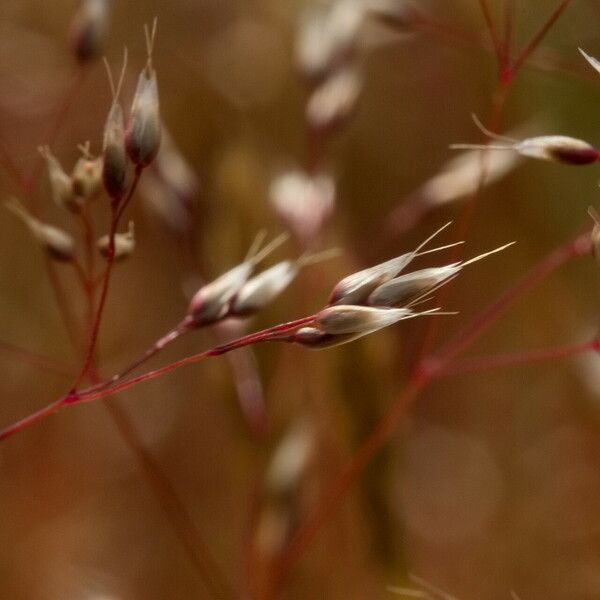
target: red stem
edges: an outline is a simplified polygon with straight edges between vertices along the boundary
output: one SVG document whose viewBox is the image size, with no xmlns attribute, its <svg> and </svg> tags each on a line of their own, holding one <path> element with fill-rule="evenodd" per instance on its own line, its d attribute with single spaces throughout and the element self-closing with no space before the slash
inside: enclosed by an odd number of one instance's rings
<svg viewBox="0 0 600 600">
<path fill-rule="evenodd" d="M 503 296 L 483 311 L 439 353 L 439 358 L 426 358 L 418 365 L 405 388 L 395 400 L 331 486 L 329 490 L 318 503 L 314 511 L 299 528 L 289 544 L 288 549 L 274 575 L 270 592 L 267 598 L 276 598 L 289 573 L 310 545 L 356 481 L 382 447 L 387 443 L 403 417 L 408 406 L 415 400 L 422 389 L 427 386 L 437 373 L 441 372 L 457 354 L 465 350 L 482 334 L 495 323 L 502 314 L 529 290 L 562 265 L 569 260 L 590 252 L 591 246 L 590 234 L 587 232 L 561 246 L 545 258 L 539 263 Z"/>
<path fill-rule="evenodd" d="M 498 355 L 476 357 L 452 362 L 434 374 L 436 378 L 451 376 L 467 373 L 484 371 L 499 368 L 555 360 L 590 351 L 598 351 L 600 347 L 600 338 L 583 343 L 570 345 L 565 345 L 522 352 L 498 354 Z"/>
<path fill-rule="evenodd" d="M 276 340 L 281 334 L 292 330 L 306 324 L 314 322 L 316 316 L 312 315 L 282 324 L 251 334 L 244 336 L 233 341 L 187 357 L 174 362 L 157 369 L 140 375 L 120 383 L 108 386 L 103 385 L 85 389 L 73 394 L 66 398 L 66 404 L 73 404 L 92 401 L 112 395 L 144 382 L 164 375 L 182 367 L 198 362 L 210 357 L 219 356 L 234 350 L 257 343 Z"/>
<path fill-rule="evenodd" d="M 109 237 L 109 244 L 107 258 L 107 263 L 103 278 L 99 302 L 94 319 L 89 340 L 86 354 L 82 368 L 72 387 L 75 391 L 86 375 L 93 361 L 99 332 L 106 303 L 115 255 L 115 236 L 120 219 L 125 209 L 133 196 L 140 178 L 142 170 L 141 166 L 136 166 L 134 178 L 126 198 L 122 201 L 120 206 L 115 202 L 111 203 L 112 215 Z"/>
<path fill-rule="evenodd" d="M 312 315 L 272 327 L 237 339 L 231 342 L 185 358 L 160 368 L 108 387 L 104 383 L 79 391 L 73 390 L 65 396 L 34 413 L 0 431 L 0 441 L 7 438 L 63 408 L 70 405 L 96 400 L 107 397 L 146 381 L 159 377 L 189 364 L 199 362 L 209 357 L 222 355 L 233 350 L 261 342 L 277 340 L 280 335 L 306 324 L 314 322 L 316 316 Z"/>
<path fill-rule="evenodd" d="M 208 544 L 204 540 L 193 519 L 169 479 L 153 456 L 140 442 L 140 436 L 132 421 L 116 402 L 102 402 L 104 407 L 123 440 L 135 457 L 140 467 L 146 475 L 148 482 L 174 531 L 209 592 L 211 597 L 220 600 L 233 600 L 236 596 L 210 552 Z"/>
<path fill-rule="evenodd" d="M 537 48 L 545 36 L 569 5 L 572 0 L 562 0 L 557 6 L 549 18 L 535 35 L 526 47 L 521 52 L 512 65 L 512 70 L 513 74 L 517 72 L 530 56 Z"/>
<path fill-rule="evenodd" d="M 56 117 L 46 137 L 46 142 L 49 147 L 54 145 L 64 125 L 67 116 L 74 102 L 76 97 L 84 82 L 88 71 L 83 67 L 79 67 L 70 87 L 67 90 L 60 102 L 55 113 Z M 25 193 L 32 198 L 39 183 L 44 163 L 44 158 L 40 155 L 36 159 L 30 177 L 22 183 Z M 37 214 L 37 206 L 33 205 L 32 209 L 33 215 Z"/>
<path fill-rule="evenodd" d="M 29 350 L 25 349 L 4 341 L 0 341 L 0 351 L 16 359 L 49 372 L 68 377 L 73 376 L 73 371 L 69 366 L 54 359 Z"/>
<path fill-rule="evenodd" d="M 496 56 L 500 65 L 502 65 L 503 59 L 503 55 L 502 44 L 490 10 L 488 5 L 487 0 L 479 0 L 479 4 L 482 11 L 485 22 L 489 32 Z"/>
<path fill-rule="evenodd" d="M 554 271 L 570 260 L 589 253 L 591 249 L 591 236 L 589 231 L 580 234 L 574 239 L 557 248 L 543 259 L 519 281 L 476 317 L 437 352 L 438 357 L 424 361 L 432 366 L 436 363 L 445 364 L 468 348 L 520 298 Z"/>
</svg>

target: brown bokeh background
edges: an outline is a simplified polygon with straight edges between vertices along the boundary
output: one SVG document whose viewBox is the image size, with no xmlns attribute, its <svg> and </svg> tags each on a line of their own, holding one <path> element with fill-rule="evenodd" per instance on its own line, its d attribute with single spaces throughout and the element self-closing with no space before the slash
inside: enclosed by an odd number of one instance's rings
<svg viewBox="0 0 600 600">
<path fill-rule="evenodd" d="M 253 433 L 240 407 L 230 363 L 220 357 L 141 385 L 112 400 L 130 420 L 135 437 L 169 481 L 181 504 L 156 497 L 157 482 L 116 429 L 114 414 L 99 402 L 62 412 L 0 444 L 0 599 L 108 599 L 209 598 L 215 567 L 194 563 L 181 537 L 203 546 L 237 598 L 251 598 L 270 571 L 269 561 L 257 551 L 256 535 L 270 510 L 282 512 L 290 527 L 307 515 L 403 387 L 428 323 L 417 319 L 325 353 L 274 345 L 255 348 L 257 370 L 264 388 L 269 430 Z M 356 484 L 294 570 L 283 591 L 286 598 L 395 598 L 388 586 L 407 586 L 410 572 L 465 600 L 508 599 L 512 589 L 524 600 L 587 600 L 600 597 L 600 359 L 594 354 L 564 360 L 446 378 L 431 384 L 408 411 L 397 433 Z M 211 279 L 241 260 L 260 227 L 274 234 L 282 229 L 268 202 L 269 182 L 279 170 L 307 160 L 303 116 L 306 93 L 293 63 L 293 41 L 301 0 L 124 0 L 114 3 L 106 55 L 116 71 L 125 43 L 131 51 L 124 96 L 128 104 L 144 59 L 143 24 L 159 16 L 156 60 L 164 121 L 200 182 L 191 240 L 173 231 L 139 194 L 129 211 L 136 224 L 137 246 L 133 257 L 116 268 L 101 334 L 101 370 L 107 375 L 125 364 L 181 318 L 198 272 Z M 305 270 L 275 304 L 243 327 L 250 331 L 316 311 L 342 275 L 407 251 L 462 210 L 459 202 L 439 209 L 406 235 L 386 234 L 385 216 L 451 158 L 450 143 L 479 139 L 469 114 L 488 115 L 497 72 L 476 0 L 422 2 L 434 17 L 482 42 L 470 45 L 437 31 L 399 35 L 376 28 L 364 60 L 365 85 L 356 113 L 327 149 L 326 162 L 338 180 L 337 210 L 321 241 L 322 247 L 339 246 L 342 257 Z M 467 270 L 453 284 L 444 306 L 461 314 L 442 318 L 440 342 L 449 337 L 535 263 L 589 221 L 587 206 L 599 206 L 598 169 L 529 161 L 481 194 L 466 240 L 467 256 L 515 239 L 516 246 Z M 18 168 L 28 173 L 76 69 L 66 40 L 75 5 L 73 1 L 3 0 L 0 22 L 0 134 Z M 524 67 L 512 87 L 503 118 L 506 131 L 527 122 L 535 133 L 567 133 L 599 145 L 600 79 L 578 55 L 578 45 L 600 57 L 600 11 L 595 0 L 575 0 L 542 44 L 541 68 Z M 593 336 L 598 325 L 598 265 L 588 256 L 562 268 L 515 306 L 468 353 L 473 356 L 583 341 Z M 6 210 L 0 217 L 0 340 L 52 357 L 75 371 L 80 360 L 65 334 L 40 251 Z M 0 358 L 0 425 L 8 424 L 66 392 L 70 378 L 35 367 L 4 346 Z M 98 152 L 110 94 L 101 63 L 88 71 L 53 149 L 67 166 L 77 157 L 76 145 L 87 139 Z M 280 440 L 308 419 L 314 451 L 290 497 L 268 500 L 263 481 Z M 555 7 L 555 0 L 517 1 L 517 41 L 527 41 Z M 210 332 L 198 332 L 166 351 L 153 365 L 200 351 L 216 341 Z M 50 203 L 44 178 L 36 197 L 46 219 L 77 233 L 77 225 Z M 59 267 L 70 305 L 79 312 L 83 306 L 73 272 Z M 100 233 L 108 226 L 108 210 L 103 197 L 92 207 Z M 3 198 L 18 191 L 3 171 L 0 186 Z M 302 253 L 291 241 L 276 253 L 276 258 Z M 500 16 L 503 2 L 489 2 Z M 181 519 L 183 505 L 193 524 Z"/>
</svg>

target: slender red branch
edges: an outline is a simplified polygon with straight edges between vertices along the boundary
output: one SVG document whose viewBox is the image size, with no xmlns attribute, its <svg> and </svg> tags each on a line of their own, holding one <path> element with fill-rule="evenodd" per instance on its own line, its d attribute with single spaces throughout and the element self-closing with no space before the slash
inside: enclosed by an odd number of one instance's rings
<svg viewBox="0 0 600 600">
<path fill-rule="evenodd" d="M 64 398 L 62 398 L 44 407 L 0 431 L 0 441 L 1 441 L 15 434 L 40 421 L 56 412 L 64 406 Z"/>
<path fill-rule="evenodd" d="M 73 81 L 60 101 L 55 113 L 55 118 L 46 137 L 46 143 L 50 146 L 54 145 L 65 123 L 69 112 L 85 80 L 88 70 L 84 67 L 79 67 L 73 79 Z M 28 179 L 23 182 L 23 186 L 24 190 L 29 197 L 33 198 L 34 194 L 39 183 L 44 163 L 44 158 L 40 154 L 36 159 L 31 174 Z M 32 213 L 37 214 L 37 205 L 32 205 Z"/>
<path fill-rule="evenodd" d="M 193 519 L 170 481 L 156 460 L 140 443 L 140 436 L 132 421 L 118 404 L 114 402 L 102 402 L 104 407 L 124 442 L 135 457 L 139 465 L 145 474 L 149 484 L 157 500 L 185 551 L 207 588 L 211 597 L 220 600 L 234 600 L 235 594 L 211 553 L 208 545 L 204 540 Z"/>
<path fill-rule="evenodd" d="M 492 44 L 500 66 L 502 66 L 503 57 L 502 44 L 492 15 L 488 5 L 487 0 L 479 0 L 479 4 L 489 33 Z"/>
<path fill-rule="evenodd" d="M 142 172 L 141 167 L 137 166 L 135 172 L 134 178 L 127 195 L 120 205 L 120 206 L 113 202 L 111 206 L 112 210 L 112 216 L 109 237 L 109 244 L 107 258 L 107 263 L 103 279 L 98 306 L 94 319 L 91 331 L 86 354 L 81 371 L 74 383 L 71 389 L 75 390 L 86 375 L 93 361 L 99 332 L 106 303 L 115 255 L 115 236 L 120 218 L 134 194 Z"/>
<path fill-rule="evenodd" d="M 28 350 L 7 342 L 0 340 L 0 351 L 10 357 L 32 365 L 46 371 L 54 373 L 58 375 L 69 377 L 73 376 L 73 369 L 66 364 L 44 355 Z"/>
<path fill-rule="evenodd" d="M 68 337 L 72 344 L 77 348 L 79 347 L 79 336 L 78 325 L 72 311 L 60 278 L 57 272 L 55 263 L 50 257 L 45 255 L 45 263 L 46 269 L 51 285 L 54 294 L 57 307 Z"/>
<path fill-rule="evenodd" d="M 489 356 L 483 356 L 453 361 L 433 375 L 436 378 L 451 376 L 467 373 L 485 371 L 492 369 L 549 361 L 555 360 L 590 351 L 598 351 L 600 347 L 600 338 L 583 343 L 558 346 L 514 353 L 507 353 Z"/>
<path fill-rule="evenodd" d="M 503 65 L 510 65 L 511 57 L 515 20 L 515 0 L 504 0 L 504 28 L 503 51 Z"/>
<path fill-rule="evenodd" d="M 63 408 L 75 404 L 97 400 L 113 395 L 146 381 L 154 379 L 187 365 L 199 362 L 209 357 L 219 356 L 236 349 L 262 342 L 277 340 L 282 334 L 315 321 L 315 316 L 313 315 L 271 327 L 237 339 L 231 342 L 185 358 L 160 368 L 108 387 L 104 384 L 95 385 L 89 388 L 78 391 L 72 390 L 65 396 L 34 413 L 0 431 L 0 441 L 7 438 Z"/>
<path fill-rule="evenodd" d="M 555 9 L 548 19 L 527 45 L 521 52 L 513 63 L 512 68 L 513 73 L 516 73 L 528 59 L 533 52 L 537 49 L 543 39 L 572 1 L 573 0 L 562 0 Z"/>
<path fill-rule="evenodd" d="M 353 485 L 370 463 L 373 458 L 388 441 L 404 416 L 407 409 L 434 377 L 439 372 L 450 363 L 456 355 L 465 350 L 481 335 L 499 319 L 505 311 L 532 288 L 569 260 L 590 252 L 591 248 L 590 233 L 586 232 L 564 244 L 542 260 L 498 300 L 493 303 L 478 316 L 441 351 L 438 358 L 425 358 L 414 371 L 406 387 L 395 400 L 319 502 L 314 511 L 299 527 L 273 577 L 271 590 L 268 596 L 269 600 L 278 596 L 281 587 L 295 565 L 315 539 L 331 515 L 337 508 Z"/>
<path fill-rule="evenodd" d="M 519 281 L 471 321 L 466 327 L 461 330 L 444 346 L 437 352 L 437 356 L 426 361 L 429 367 L 434 367 L 435 363 L 445 364 L 470 346 L 486 331 L 519 299 L 553 272 L 568 261 L 580 256 L 587 254 L 591 251 L 591 239 L 590 232 L 586 231 L 556 249 L 543 259 Z"/>
<path fill-rule="evenodd" d="M 73 393 L 65 399 L 65 404 L 73 404 L 92 401 L 107 397 L 130 388 L 141 383 L 167 374 L 182 367 L 204 360 L 210 357 L 219 356 L 234 350 L 258 343 L 276 340 L 281 334 L 292 330 L 315 321 L 315 316 L 313 315 L 282 324 L 251 334 L 244 336 L 233 341 L 190 356 L 179 360 L 154 370 L 110 386 L 100 385 Z"/>
</svg>

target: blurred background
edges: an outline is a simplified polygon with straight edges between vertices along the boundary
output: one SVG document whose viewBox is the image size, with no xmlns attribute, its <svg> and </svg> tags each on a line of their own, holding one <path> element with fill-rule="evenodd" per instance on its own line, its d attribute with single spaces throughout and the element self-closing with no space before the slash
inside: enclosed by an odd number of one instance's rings
<svg viewBox="0 0 600 600">
<path fill-rule="evenodd" d="M 340 257 L 306 268 L 275 302 L 255 318 L 195 332 L 167 349 L 150 364 L 155 367 L 239 335 L 320 310 L 336 282 L 347 274 L 408 251 L 472 205 L 464 252 L 467 257 L 516 239 L 517 245 L 464 271 L 444 296 L 444 308 L 460 314 L 439 318 L 435 349 L 543 257 L 590 222 L 587 207 L 600 207 L 599 170 L 517 158 L 508 152 L 475 200 L 480 161 L 472 156 L 459 169 L 449 143 L 482 141 L 470 114 L 489 120 L 498 71 L 478 0 L 373 3 L 365 17 L 331 4 L 292 0 L 122 0 L 109 5 L 102 51 L 117 74 L 125 44 L 130 53 L 122 97 L 128 107 L 145 57 L 143 25 L 159 17 L 155 56 L 166 136 L 156 163 L 146 172 L 128 214 L 136 226 L 135 254 L 116 266 L 101 331 L 99 370 L 107 376 L 124 366 L 180 320 L 196 287 L 241 262 L 258 230 L 293 235 L 265 264 L 313 250 L 339 247 Z M 73 407 L 0 444 L 0 598 L 19 599 L 265 598 L 288 542 L 401 391 L 419 355 L 430 321 L 416 318 L 337 349 L 315 352 L 291 345 L 268 344 L 186 368 L 134 388 L 108 401 Z M 366 599 L 402 597 L 390 587 L 409 587 L 438 598 L 426 581 L 464 600 L 508 599 L 513 589 L 522 600 L 582 600 L 600 597 L 600 357 L 584 354 L 561 361 L 458 375 L 433 381 L 407 410 L 400 425 L 303 553 L 279 592 L 286 598 Z M 111 95 L 101 60 L 76 61 L 69 32 L 78 10 L 104 10 L 104 2 L 2 0 L 0 31 L 0 189 L 3 199 L 15 194 L 44 220 L 81 237 L 79 222 L 53 204 L 45 171 L 39 169 L 37 146 L 46 142 L 68 171 L 79 155 L 77 145 L 87 140 L 98 155 Z M 7 210 L 0 214 L 0 427 L 10 423 L 66 392 L 81 361 L 58 310 L 50 272 L 75 322 L 82 320 L 86 306 L 71 265 L 49 263 L 24 227 Z M 594 0 L 574 0 L 515 79 L 497 123 L 500 133 L 567 134 L 599 145 L 600 77 L 581 59 L 577 47 L 600 57 L 600 7 Z M 475 356 L 583 342 L 597 334 L 599 266 L 588 256 L 562 267 L 505 315 L 467 354 Z M 501 31 L 506 8 L 514 7 L 514 54 L 530 40 L 557 6 L 556 0 L 490 0 L 489 5 Z M 108 200 L 102 195 L 90 205 L 98 236 L 108 231 Z M 28 195 L 15 182 L 15 172 L 26 177 L 37 168 L 40 184 Z M 458 240 L 457 223 L 439 236 L 440 244 Z M 444 253 L 421 258 L 418 265 L 446 264 Z"/>
</svg>

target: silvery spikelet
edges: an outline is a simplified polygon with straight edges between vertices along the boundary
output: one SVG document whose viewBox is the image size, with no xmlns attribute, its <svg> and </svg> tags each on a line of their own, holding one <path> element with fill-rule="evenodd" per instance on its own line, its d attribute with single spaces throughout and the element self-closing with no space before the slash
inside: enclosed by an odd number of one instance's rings
<svg viewBox="0 0 600 600">
<path fill-rule="evenodd" d="M 132 162 L 139 167 L 145 167 L 150 164 L 157 154 L 160 145 L 161 131 L 161 122 L 159 108 L 159 99 L 156 72 L 152 65 L 152 54 L 157 22 L 155 18 L 151 34 L 146 27 L 146 36 L 148 56 L 147 63 L 139 76 L 137 85 L 126 130 L 126 144 L 127 152 Z"/>
<path fill-rule="evenodd" d="M 106 36 L 108 27 L 109 15 L 109 0 L 81 0 L 80 5 L 74 17 L 71 28 L 71 42 L 76 58 L 82 63 L 99 58 L 103 55 Z"/>
<path fill-rule="evenodd" d="M 330 132 L 345 123 L 353 113 L 361 93 L 363 85 L 362 77 L 355 67 L 345 67 L 329 77 L 314 91 L 308 100 L 306 107 L 306 119 L 311 128 L 318 131 L 325 131 Z"/>
<path fill-rule="evenodd" d="M 451 149 L 485 149 L 514 151 L 523 156 L 536 159 L 563 163 L 573 165 L 587 165 L 598 161 L 600 156 L 599 151 L 586 141 L 568 136 L 560 135 L 539 136 L 518 140 L 496 134 L 485 128 L 474 114 L 473 119 L 478 128 L 487 136 L 502 143 L 485 145 L 475 144 L 451 144 Z"/>
<path fill-rule="evenodd" d="M 114 260 L 121 260 L 126 258 L 132 254 L 135 248 L 135 233 L 133 220 L 128 223 L 128 230 L 123 233 L 116 233 L 114 237 Z M 104 258 L 108 258 L 110 246 L 110 235 L 103 235 L 97 242 L 97 248 Z"/>
<path fill-rule="evenodd" d="M 314 255 L 308 254 L 296 260 L 284 260 L 248 280 L 232 300 L 230 310 L 230 314 L 234 316 L 249 316 L 262 310 L 284 291 L 297 276 L 303 267 L 320 261 L 337 254 L 337 251 L 329 251 Z"/>
<path fill-rule="evenodd" d="M 342 304 L 360 304 L 365 302 L 372 291 L 382 284 L 396 276 L 411 263 L 413 259 L 421 254 L 419 251 L 451 223 L 447 223 L 424 241 L 413 251 L 399 256 L 374 266 L 352 274 L 342 279 L 332 290 L 328 303 L 329 305 Z M 426 252 L 438 251 L 448 246 L 443 246 Z"/>
<path fill-rule="evenodd" d="M 22 204 L 16 198 L 12 198 L 4 205 L 25 224 L 35 239 L 50 256 L 52 258 L 59 261 L 69 261 L 73 259 L 75 252 L 75 244 L 73 239 L 70 235 L 58 228 L 42 222 L 29 214 Z"/>
<path fill-rule="evenodd" d="M 420 299 L 428 293 L 433 291 L 451 279 L 466 266 L 504 249 L 513 244 L 510 243 L 482 254 L 463 262 L 457 262 L 439 267 L 427 268 L 408 273 L 392 279 L 377 287 L 369 296 L 367 300 L 368 306 L 385 307 L 392 307 L 405 306 Z"/>
<path fill-rule="evenodd" d="M 81 148 L 85 150 L 84 155 L 77 160 L 71 174 L 72 188 L 75 196 L 88 200 L 94 198 L 99 192 L 102 182 L 103 160 L 101 156 L 95 158 L 89 155 L 87 148 Z"/>
<path fill-rule="evenodd" d="M 371 332 L 352 334 L 341 334 L 337 335 L 329 333 L 315 327 L 303 327 L 290 336 L 285 337 L 285 341 L 296 343 L 313 350 L 319 350 L 331 348 L 351 342 Z"/>
<path fill-rule="evenodd" d="M 262 237 L 257 237 L 246 259 L 242 263 L 231 269 L 213 281 L 202 286 L 193 296 L 187 311 L 187 315 L 190 322 L 190 327 L 204 326 L 215 322 L 228 315 L 231 300 L 238 294 L 252 273 L 256 265 L 285 240 L 288 236 L 282 235 L 274 240 L 259 252 L 258 247 L 262 241 Z"/>
<path fill-rule="evenodd" d="M 53 155 L 48 146 L 42 146 L 38 148 L 40 153 L 46 161 L 52 198 L 56 205 L 65 210 L 73 212 L 78 212 L 81 207 L 82 203 L 81 199 L 76 196 L 73 191 L 73 183 L 71 177 L 66 174 L 57 158 Z"/>
<path fill-rule="evenodd" d="M 408 308 L 379 308 L 350 305 L 337 305 L 328 307 L 317 313 L 315 322 L 320 329 L 326 333 L 335 334 L 352 334 L 372 332 L 390 325 L 400 320 L 411 317 L 415 314 Z"/>
<path fill-rule="evenodd" d="M 118 99 L 126 68 L 127 60 L 127 51 L 125 50 L 122 70 L 119 82 L 115 89 L 110 70 L 106 62 L 106 66 L 113 98 L 112 104 L 104 127 L 103 144 L 103 170 L 102 175 L 105 189 L 114 202 L 120 202 L 127 186 L 127 175 L 128 163 L 125 142 L 125 129 L 123 111 Z"/>
<path fill-rule="evenodd" d="M 274 178 L 269 187 L 269 193 L 271 204 L 279 217 L 305 247 L 311 246 L 318 236 L 335 209 L 336 183 L 332 175 L 327 173 L 318 173 L 310 174 L 298 169 L 294 169 L 285 172 Z"/>
</svg>

